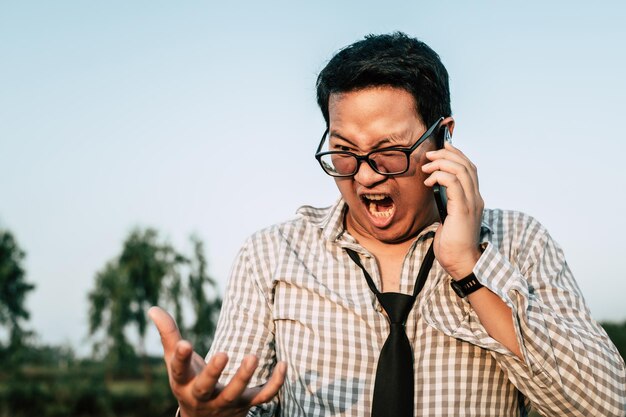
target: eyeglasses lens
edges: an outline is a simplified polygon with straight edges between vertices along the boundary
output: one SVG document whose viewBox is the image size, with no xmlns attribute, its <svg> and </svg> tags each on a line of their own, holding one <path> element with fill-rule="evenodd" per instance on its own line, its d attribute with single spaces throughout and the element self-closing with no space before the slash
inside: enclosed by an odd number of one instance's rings
<svg viewBox="0 0 626 417">
<path fill-rule="evenodd" d="M 369 155 L 368 161 L 371 167 L 377 172 L 383 174 L 397 174 L 405 171 L 407 167 L 407 159 L 406 154 L 400 151 L 382 151 L 380 152 L 375 152 Z M 322 166 L 327 173 L 331 175 L 343 176 L 347 176 L 355 174 L 357 170 L 358 161 L 356 157 L 347 153 L 334 153 L 323 155 L 321 159 Z"/>
</svg>

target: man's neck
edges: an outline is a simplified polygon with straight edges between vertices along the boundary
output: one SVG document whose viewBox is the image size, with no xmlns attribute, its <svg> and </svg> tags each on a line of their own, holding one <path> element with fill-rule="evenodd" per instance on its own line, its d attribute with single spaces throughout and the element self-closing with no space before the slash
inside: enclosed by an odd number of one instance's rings
<svg viewBox="0 0 626 417">
<path fill-rule="evenodd" d="M 351 221 L 347 212 L 344 221 L 345 227 L 352 237 L 356 239 L 358 243 L 366 249 L 379 260 L 382 257 L 389 259 L 403 260 L 413 243 L 421 231 L 427 226 L 433 223 L 435 220 L 420 229 L 410 238 L 399 242 L 387 242 L 381 241 L 369 235 L 360 232 L 358 227 L 354 226 Z"/>
</svg>

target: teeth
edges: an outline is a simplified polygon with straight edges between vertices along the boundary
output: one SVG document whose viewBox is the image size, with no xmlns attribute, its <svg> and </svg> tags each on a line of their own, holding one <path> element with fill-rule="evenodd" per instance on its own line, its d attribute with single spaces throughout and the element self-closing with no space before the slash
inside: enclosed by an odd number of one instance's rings
<svg viewBox="0 0 626 417">
<path fill-rule="evenodd" d="M 383 217 L 385 218 L 390 217 L 393 211 L 393 207 L 385 211 L 377 211 L 376 208 L 376 204 L 372 202 L 369 205 L 369 210 L 372 215 L 376 217 Z"/>
<path fill-rule="evenodd" d="M 364 198 L 371 200 L 377 201 L 385 199 L 387 196 L 383 194 L 373 194 L 369 195 L 364 195 Z"/>
<path fill-rule="evenodd" d="M 386 210 L 382 211 L 377 211 L 377 202 L 385 199 L 389 197 L 387 194 L 369 194 L 361 196 L 368 202 L 368 209 L 372 216 L 380 218 L 388 218 L 393 214 L 394 210 L 393 206 Z"/>
</svg>

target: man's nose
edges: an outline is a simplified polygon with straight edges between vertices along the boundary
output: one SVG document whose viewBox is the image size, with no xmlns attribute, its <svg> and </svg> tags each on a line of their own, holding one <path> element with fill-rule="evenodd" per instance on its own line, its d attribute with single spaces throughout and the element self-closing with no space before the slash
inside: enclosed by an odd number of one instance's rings
<svg viewBox="0 0 626 417">
<path fill-rule="evenodd" d="M 366 187 L 370 187 L 386 179 L 386 176 L 376 172 L 373 169 L 367 161 L 362 160 L 359 165 L 357 171 L 354 176 L 355 181 Z"/>
</svg>

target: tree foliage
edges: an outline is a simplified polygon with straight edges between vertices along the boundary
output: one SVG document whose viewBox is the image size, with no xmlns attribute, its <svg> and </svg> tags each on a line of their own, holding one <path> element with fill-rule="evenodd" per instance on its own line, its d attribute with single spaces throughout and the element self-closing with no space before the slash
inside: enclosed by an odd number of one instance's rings
<svg viewBox="0 0 626 417">
<path fill-rule="evenodd" d="M 191 302 L 196 320 L 187 330 L 188 335 L 197 352 L 207 352 L 212 341 L 222 301 L 220 297 L 216 296 L 209 300 L 205 297 L 205 292 L 208 286 L 214 292 L 217 284 L 207 273 L 207 263 L 204 253 L 204 246 L 202 241 L 194 235 L 191 239 L 194 249 L 194 255 L 190 263 L 191 268 L 188 279 L 187 294 Z"/>
<path fill-rule="evenodd" d="M 25 339 L 32 332 L 26 331 L 22 325 L 22 322 L 29 319 L 29 313 L 25 306 L 26 295 L 36 287 L 32 284 L 25 281 L 25 271 L 22 265 L 25 254 L 20 248 L 11 232 L 7 230 L 0 230 L 0 326 L 6 326 L 9 336 L 9 344 L 8 348 L 9 352 L 14 351 L 18 351 L 24 343 Z"/>
<path fill-rule="evenodd" d="M 198 348 L 204 348 L 210 341 L 214 330 L 216 318 L 222 301 L 217 294 L 215 281 L 207 275 L 202 242 L 196 238 L 191 238 L 194 249 L 193 257 L 187 257 L 176 250 L 168 243 L 160 239 L 156 230 L 148 228 L 144 230 L 136 229 L 132 231 L 124 242 L 120 255 L 106 264 L 103 269 L 96 274 L 94 288 L 89 294 L 89 332 L 93 337 L 100 331 L 105 334 L 95 345 L 97 352 L 101 352 L 114 363 L 119 364 L 132 362 L 137 356 L 137 348 L 143 354 L 147 325 L 146 310 L 153 305 L 163 305 L 172 311 L 182 331 L 189 330 L 186 336 L 200 344 Z M 189 304 L 194 316 L 194 320 L 189 328 L 185 328 L 184 311 Z M 136 347 L 129 341 L 127 331 L 130 327 L 136 330 L 139 340 Z M 207 298 L 207 292 L 212 293 L 212 298 Z"/>
</svg>

